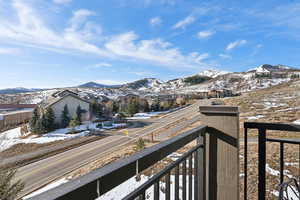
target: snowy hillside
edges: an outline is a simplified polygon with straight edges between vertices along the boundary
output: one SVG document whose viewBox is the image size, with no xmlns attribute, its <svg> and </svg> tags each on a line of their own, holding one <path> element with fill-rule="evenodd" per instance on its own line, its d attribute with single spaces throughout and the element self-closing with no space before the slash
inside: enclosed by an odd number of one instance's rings
<svg viewBox="0 0 300 200">
<path fill-rule="evenodd" d="M 212 77 L 210 78 L 215 78 L 221 75 L 227 74 L 231 72 L 224 71 L 214 70 L 206 70 L 204 71 L 203 71 L 199 73 L 198 74 L 198 75 L 203 76 Z"/>
<path fill-rule="evenodd" d="M 197 92 L 226 89 L 231 90 L 236 93 L 251 91 L 266 88 L 296 79 L 297 81 L 300 76 L 300 70 L 295 68 L 282 65 L 276 65 L 274 66 L 265 64 L 252 69 L 246 72 L 229 72 L 214 70 L 206 70 L 192 76 L 175 79 L 167 81 L 163 81 L 155 78 L 147 78 L 128 83 L 118 88 L 100 87 L 97 83 L 91 82 L 86 84 L 85 87 L 78 87 L 55 89 L 33 92 L 13 94 L 4 94 L 0 95 L 0 103 L 31 103 L 35 104 L 47 99 L 54 93 L 60 90 L 69 89 L 77 93 L 82 97 L 89 99 L 96 98 L 104 100 L 113 99 L 129 94 L 133 94 L 141 96 L 151 95 L 170 94 L 178 93 L 179 94 L 189 94 Z"/>
</svg>

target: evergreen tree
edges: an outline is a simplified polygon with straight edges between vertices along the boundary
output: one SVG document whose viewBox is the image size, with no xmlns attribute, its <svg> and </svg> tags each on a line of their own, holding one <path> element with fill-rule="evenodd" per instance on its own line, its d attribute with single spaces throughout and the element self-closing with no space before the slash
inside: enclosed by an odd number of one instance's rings
<svg viewBox="0 0 300 200">
<path fill-rule="evenodd" d="M 101 105 L 95 100 L 93 100 L 91 104 L 91 110 L 94 116 L 99 117 L 101 117 L 103 114 L 103 110 Z"/>
<path fill-rule="evenodd" d="M 45 115 L 45 120 L 44 118 L 45 122 L 44 121 L 45 125 L 45 129 L 47 132 L 51 131 L 55 129 L 55 123 L 54 125 L 55 119 L 55 118 L 53 110 L 51 107 L 48 107 L 46 110 L 46 111 L 44 115 Z"/>
<path fill-rule="evenodd" d="M 66 104 L 64 107 L 64 109 L 62 112 L 61 120 L 62 118 L 61 125 L 64 129 L 65 128 L 69 125 L 70 121 L 68 106 Z"/>
<path fill-rule="evenodd" d="M 133 115 L 139 111 L 139 104 L 137 99 L 131 99 L 128 105 L 127 109 L 127 113 L 131 115 Z"/>
<path fill-rule="evenodd" d="M 76 112 L 76 117 L 80 124 L 81 124 L 81 122 L 83 110 L 82 110 L 80 105 L 78 105 Z"/>
<path fill-rule="evenodd" d="M 31 117 L 30 124 L 29 122 L 31 132 L 36 133 L 37 131 L 37 123 L 40 117 L 38 112 L 38 108 L 35 108 L 33 114 L 32 119 Z"/>
<path fill-rule="evenodd" d="M 40 120 L 39 130 L 40 128 L 39 133 L 41 134 L 43 134 L 49 131 L 47 131 L 48 122 L 46 117 L 45 114 L 44 114 Z"/>
<path fill-rule="evenodd" d="M 36 126 L 35 131 L 36 129 L 35 133 L 38 134 L 43 134 L 45 131 L 44 126 L 43 117 L 37 120 L 39 121 L 36 122 Z"/>
</svg>

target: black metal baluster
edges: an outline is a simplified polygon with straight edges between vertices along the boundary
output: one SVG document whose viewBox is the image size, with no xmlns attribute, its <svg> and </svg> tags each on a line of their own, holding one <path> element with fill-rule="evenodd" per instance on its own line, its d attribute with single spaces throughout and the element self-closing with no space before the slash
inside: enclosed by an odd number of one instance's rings
<svg viewBox="0 0 300 200">
<path fill-rule="evenodd" d="M 280 142 L 280 184 L 282 184 L 284 179 L 284 173 L 283 175 L 284 167 L 284 143 L 282 142 Z"/>
<path fill-rule="evenodd" d="M 170 200 L 170 173 L 169 171 L 165 177 L 166 191 L 166 200 Z"/>
<path fill-rule="evenodd" d="M 189 185 L 188 183 L 189 187 L 189 195 L 188 193 L 189 197 L 189 198 L 187 199 L 192 200 L 192 192 L 193 188 L 192 183 L 192 177 L 193 179 L 192 174 L 192 154 L 189 158 Z"/>
<path fill-rule="evenodd" d="M 159 192 L 160 194 L 159 187 L 159 179 L 158 182 L 157 181 L 154 185 L 154 200 L 159 200 Z"/>
<path fill-rule="evenodd" d="M 141 200 L 145 200 L 146 192 L 147 191 L 143 191 L 141 195 L 140 195 L 138 199 Z"/>
<path fill-rule="evenodd" d="M 179 200 L 179 167 L 178 164 L 175 168 L 175 200 Z"/>
<path fill-rule="evenodd" d="M 258 200 L 265 200 L 266 192 L 266 129 L 260 128 L 259 131 L 258 135 L 259 139 L 258 154 L 259 152 L 259 160 L 258 167 L 259 165 L 258 188 Z"/>
<path fill-rule="evenodd" d="M 182 164 L 182 200 L 186 200 L 186 193 L 187 195 L 186 188 L 187 190 L 186 185 L 186 160 L 184 160 Z"/>
<path fill-rule="evenodd" d="M 248 160 L 247 157 L 247 133 L 248 129 L 246 128 L 244 128 L 244 200 L 247 200 L 247 163 L 248 165 L 247 160 Z"/>
</svg>

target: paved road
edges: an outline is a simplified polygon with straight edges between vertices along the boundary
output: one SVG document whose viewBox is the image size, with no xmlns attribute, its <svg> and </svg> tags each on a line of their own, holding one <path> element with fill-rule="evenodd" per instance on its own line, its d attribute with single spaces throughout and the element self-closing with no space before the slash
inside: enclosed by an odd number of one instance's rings
<svg viewBox="0 0 300 200">
<path fill-rule="evenodd" d="M 133 141 L 138 137 L 148 135 L 152 133 L 161 131 L 161 134 L 158 136 L 159 140 L 165 140 L 174 133 L 180 131 L 190 124 L 200 119 L 197 117 L 198 113 L 199 105 L 203 105 L 208 104 L 208 101 L 198 101 L 198 102 L 190 106 L 168 114 L 160 118 L 145 120 L 151 124 L 143 128 L 134 128 L 129 130 L 129 136 L 127 137 L 121 134 L 116 134 L 112 136 L 78 147 L 56 155 L 25 166 L 18 169 L 18 172 L 15 178 L 22 179 L 26 185 L 21 195 L 22 196 L 30 193 L 43 186 L 48 184 L 53 181 L 86 164 L 95 160 L 100 159 L 106 155 L 123 147 L 127 144 Z"/>
</svg>

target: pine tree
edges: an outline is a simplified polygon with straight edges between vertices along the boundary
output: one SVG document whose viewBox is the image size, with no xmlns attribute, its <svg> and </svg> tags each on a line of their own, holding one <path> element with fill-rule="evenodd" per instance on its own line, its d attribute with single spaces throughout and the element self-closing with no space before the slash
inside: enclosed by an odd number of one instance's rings
<svg viewBox="0 0 300 200">
<path fill-rule="evenodd" d="M 37 123 L 40 117 L 38 112 L 38 108 L 35 108 L 33 112 L 33 115 L 30 121 L 30 124 L 29 122 L 31 132 L 36 133 L 37 133 Z"/>
<path fill-rule="evenodd" d="M 79 104 L 76 111 L 76 115 L 77 119 L 81 125 L 81 122 L 83 110 L 82 110 L 80 105 Z"/>
<path fill-rule="evenodd" d="M 17 170 L 7 170 L 1 169 L 0 172 L 0 199 L 3 200 L 12 200 L 17 198 L 18 193 L 19 193 L 23 190 L 24 186 L 24 183 L 19 180 L 13 182 L 13 178 L 15 177 L 16 171 Z"/>
<path fill-rule="evenodd" d="M 91 108 L 93 115 L 97 117 L 101 117 L 103 114 L 103 110 L 101 105 L 95 100 L 93 100 L 91 104 Z"/>
<path fill-rule="evenodd" d="M 64 128 L 65 128 L 69 125 L 70 121 L 68 106 L 66 105 L 65 104 L 64 109 L 62 112 L 61 119 L 62 119 L 61 123 L 61 127 Z"/>
<path fill-rule="evenodd" d="M 54 125 L 55 119 L 55 118 L 53 110 L 51 107 L 48 107 L 46 110 L 46 111 L 44 115 L 45 115 L 45 120 L 44 118 L 45 122 L 44 121 L 45 125 L 45 129 L 47 132 L 51 131 L 55 129 L 55 123 Z"/>
<path fill-rule="evenodd" d="M 45 117 L 45 113 L 40 120 L 41 121 L 40 124 L 40 129 L 39 133 L 42 134 L 47 133 L 45 132 L 49 132 L 47 130 L 48 122 L 46 116 Z"/>
</svg>

